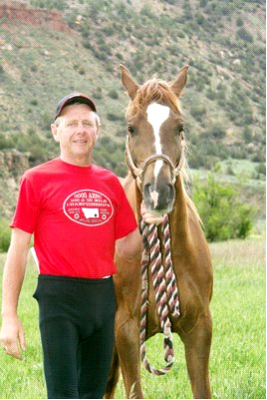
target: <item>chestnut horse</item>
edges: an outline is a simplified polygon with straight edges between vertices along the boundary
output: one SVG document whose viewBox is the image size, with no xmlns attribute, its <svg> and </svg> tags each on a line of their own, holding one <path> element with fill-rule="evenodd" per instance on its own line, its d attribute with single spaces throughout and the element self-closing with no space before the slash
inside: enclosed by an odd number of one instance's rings
<svg viewBox="0 0 267 400">
<path fill-rule="evenodd" d="M 169 84 L 162 80 L 152 79 L 140 86 L 135 82 L 126 68 L 121 66 L 123 84 L 131 99 L 127 112 L 128 132 L 126 150 L 127 161 L 130 171 L 122 184 L 138 221 L 140 221 L 140 207 L 142 200 L 149 211 L 169 215 L 169 223 L 172 259 L 179 295 L 180 315 L 177 319 L 170 315 L 172 332 L 178 333 L 184 345 L 187 368 L 194 398 L 211 398 L 208 368 L 212 331 L 212 321 L 209 305 L 212 294 L 212 266 L 210 254 L 202 229 L 200 219 L 192 202 L 186 193 L 184 185 L 184 154 L 185 140 L 183 130 L 183 117 L 178 99 L 186 83 L 188 66 L 183 67 L 175 80 Z M 113 398 L 119 375 L 119 366 L 122 371 L 127 398 L 143 398 L 140 375 L 140 337 L 141 277 L 141 254 L 134 259 L 124 259 L 116 258 L 117 272 L 114 278 L 117 298 L 117 309 L 115 325 L 115 348 L 105 398 Z M 149 295 L 146 339 L 162 331 L 155 307 L 155 296 L 151 281 L 151 273 L 149 273 Z"/>
</svg>

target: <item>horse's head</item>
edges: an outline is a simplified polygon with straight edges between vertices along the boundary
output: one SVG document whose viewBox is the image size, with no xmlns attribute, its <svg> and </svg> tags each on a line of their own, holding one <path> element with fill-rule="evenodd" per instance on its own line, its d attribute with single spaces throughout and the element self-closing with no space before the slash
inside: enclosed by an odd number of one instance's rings
<svg viewBox="0 0 267 400">
<path fill-rule="evenodd" d="M 127 112 L 128 133 L 126 145 L 126 155 L 128 164 L 133 174 L 142 193 L 146 208 L 150 211 L 155 211 L 161 213 L 168 213 L 172 211 L 175 195 L 175 181 L 183 165 L 184 157 L 184 148 L 183 119 L 178 100 L 187 79 L 187 66 L 183 67 L 175 81 L 170 84 L 164 81 L 155 79 L 151 79 L 141 86 L 135 83 L 128 70 L 123 66 L 121 66 L 123 84 L 127 91 L 131 99 Z"/>
</svg>

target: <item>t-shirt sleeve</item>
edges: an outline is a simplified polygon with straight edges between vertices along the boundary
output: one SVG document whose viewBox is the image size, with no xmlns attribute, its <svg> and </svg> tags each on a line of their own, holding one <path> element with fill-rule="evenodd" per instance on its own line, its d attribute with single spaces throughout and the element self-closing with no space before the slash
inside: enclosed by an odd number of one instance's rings
<svg viewBox="0 0 267 400">
<path fill-rule="evenodd" d="M 118 239 L 124 237 L 137 228 L 137 223 L 134 214 L 130 205 L 123 189 L 119 183 L 121 189 L 120 192 L 120 201 L 119 201 L 117 213 L 116 218 L 116 239 Z"/>
<path fill-rule="evenodd" d="M 39 202 L 37 194 L 38 190 L 35 186 L 35 189 L 33 183 L 30 178 L 26 175 L 24 175 L 21 180 L 17 204 L 15 212 L 10 225 L 11 228 L 18 228 L 29 233 L 33 233 L 34 232 L 39 211 Z"/>
</svg>

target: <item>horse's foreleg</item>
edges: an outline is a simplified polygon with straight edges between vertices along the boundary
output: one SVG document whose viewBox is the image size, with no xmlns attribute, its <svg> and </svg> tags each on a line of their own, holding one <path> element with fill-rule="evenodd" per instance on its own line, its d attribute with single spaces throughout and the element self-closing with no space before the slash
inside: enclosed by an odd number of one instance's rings
<svg viewBox="0 0 267 400">
<path fill-rule="evenodd" d="M 185 346 L 185 353 L 188 372 L 191 383 L 192 390 L 194 398 L 201 398 L 199 399 L 211 398 L 211 392 L 209 380 L 209 357 L 212 333 L 212 325 L 211 318 L 207 317 L 202 317 L 197 323 L 193 330 L 189 333 L 181 336 Z"/>
<path fill-rule="evenodd" d="M 128 318 L 121 318 L 122 323 L 118 323 L 116 329 L 116 344 L 119 356 L 121 370 L 123 375 L 126 394 L 127 398 L 131 398 L 142 399 L 143 397 L 141 388 L 140 367 L 139 333 L 139 326 L 136 320 L 128 316 Z"/>
</svg>

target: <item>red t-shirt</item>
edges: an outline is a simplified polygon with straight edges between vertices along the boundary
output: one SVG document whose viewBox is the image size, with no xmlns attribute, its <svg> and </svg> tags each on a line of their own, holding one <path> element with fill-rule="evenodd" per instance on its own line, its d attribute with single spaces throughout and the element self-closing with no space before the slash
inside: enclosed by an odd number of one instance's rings
<svg viewBox="0 0 267 400">
<path fill-rule="evenodd" d="M 135 218 L 118 178 L 111 172 L 97 166 L 81 167 L 68 164 L 58 158 L 27 171 L 22 178 L 17 206 L 11 225 L 34 235 L 34 247 L 39 262 L 41 274 L 46 274 L 88 278 L 95 279 L 104 277 L 115 273 L 114 256 L 115 240 L 124 237 L 137 227 Z"/>
</svg>

